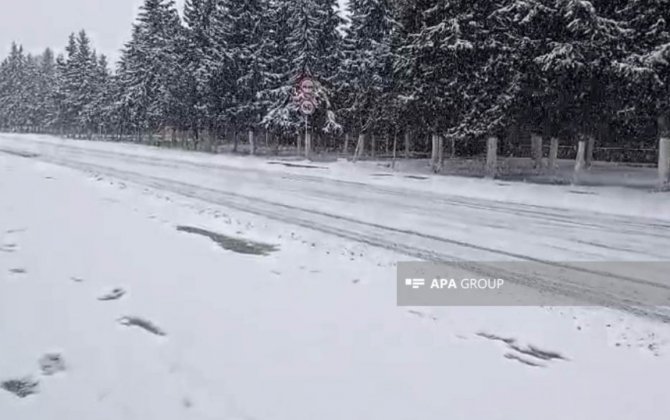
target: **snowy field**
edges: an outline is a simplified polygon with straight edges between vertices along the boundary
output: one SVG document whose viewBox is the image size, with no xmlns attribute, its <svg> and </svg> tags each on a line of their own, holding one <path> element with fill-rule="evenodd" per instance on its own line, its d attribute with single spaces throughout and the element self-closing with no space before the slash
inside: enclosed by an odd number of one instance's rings
<svg viewBox="0 0 670 420">
<path fill-rule="evenodd" d="M 65 141 L 47 137 L 0 135 L 0 208 L 0 384 L 0 419 L 101 419 L 342 420 L 471 419 L 616 420 L 668 418 L 667 375 L 670 370 L 670 328 L 665 324 L 612 309 L 562 308 L 401 308 L 396 305 L 395 262 L 420 258 L 429 259 L 595 261 L 666 261 L 670 259 L 670 199 L 667 194 L 613 188 L 553 187 L 445 177 L 407 178 L 405 174 L 344 162 L 287 167 L 285 162 L 160 150 L 129 145 Z"/>
</svg>

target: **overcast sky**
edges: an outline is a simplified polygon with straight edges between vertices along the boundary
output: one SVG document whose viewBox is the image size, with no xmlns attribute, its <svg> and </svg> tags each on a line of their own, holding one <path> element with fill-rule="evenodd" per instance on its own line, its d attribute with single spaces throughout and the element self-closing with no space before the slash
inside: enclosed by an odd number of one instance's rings
<svg viewBox="0 0 670 420">
<path fill-rule="evenodd" d="M 4 0 L 0 15 L 0 54 L 4 59 L 13 41 L 22 44 L 28 52 L 39 53 L 49 46 L 58 52 L 62 51 L 67 42 L 67 38 L 70 33 L 85 29 L 89 33 L 98 52 L 108 55 L 111 61 L 116 61 L 120 49 L 130 36 L 132 23 L 143 0 Z M 180 11 L 185 0 L 176 0 Z"/>
</svg>

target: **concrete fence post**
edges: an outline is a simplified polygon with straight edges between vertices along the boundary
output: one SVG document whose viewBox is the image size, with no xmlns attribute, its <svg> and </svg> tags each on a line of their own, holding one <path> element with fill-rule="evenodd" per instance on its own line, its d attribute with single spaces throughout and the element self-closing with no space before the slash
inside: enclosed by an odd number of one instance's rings
<svg viewBox="0 0 670 420">
<path fill-rule="evenodd" d="M 664 137 L 659 139 L 659 162 L 658 166 L 659 176 L 659 182 L 662 187 L 670 186 L 670 137 Z"/>
<path fill-rule="evenodd" d="M 586 166 L 586 150 L 587 146 L 586 141 L 579 141 L 576 162 L 574 170 L 573 182 L 577 185 L 580 181 L 580 176 Z"/>
<path fill-rule="evenodd" d="M 559 139 L 555 137 L 552 137 L 550 141 L 549 165 L 550 170 L 554 170 L 557 169 L 558 165 L 558 157 L 559 143 Z"/>
<path fill-rule="evenodd" d="M 497 171 L 497 158 L 498 142 L 498 138 L 492 136 L 487 139 L 487 147 L 486 170 L 486 177 L 492 179 L 496 177 Z"/>
</svg>

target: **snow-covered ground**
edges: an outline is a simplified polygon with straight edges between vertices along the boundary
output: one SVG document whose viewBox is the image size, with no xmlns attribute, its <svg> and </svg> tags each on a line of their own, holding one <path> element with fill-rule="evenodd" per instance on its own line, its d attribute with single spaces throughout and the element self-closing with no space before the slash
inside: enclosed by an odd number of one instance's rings
<svg viewBox="0 0 670 420">
<path fill-rule="evenodd" d="M 269 165 L 267 161 L 166 151 L 127 145 L 69 142 L 48 138 L 1 136 L 0 149 L 29 157 L 0 153 L 0 383 L 15 385 L 28 376 L 38 383 L 35 394 L 22 399 L 0 388 L 0 419 L 138 419 L 307 420 L 504 419 L 666 419 L 670 409 L 667 393 L 667 374 L 670 370 L 670 332 L 667 325 L 608 309 L 566 308 L 401 308 L 396 305 L 395 262 L 415 258 L 447 255 L 473 259 L 632 260 L 667 260 L 670 255 L 667 195 L 632 190 L 544 187 L 442 177 L 424 180 L 376 175 L 375 171 L 341 162 L 318 169 Z M 59 354 L 64 370 L 52 375 L 54 360 L 44 374 L 40 361 L 48 354 Z M 237 238 L 275 246 L 255 255 L 238 252 L 256 250 Z M 451 240 L 444 243 L 429 234 Z"/>
</svg>

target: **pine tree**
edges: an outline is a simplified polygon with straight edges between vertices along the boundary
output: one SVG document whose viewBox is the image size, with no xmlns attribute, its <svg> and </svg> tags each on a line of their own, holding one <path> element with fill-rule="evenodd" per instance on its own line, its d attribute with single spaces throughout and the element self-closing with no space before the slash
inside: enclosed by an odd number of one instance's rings
<svg viewBox="0 0 670 420">
<path fill-rule="evenodd" d="M 23 48 L 15 43 L 12 43 L 10 54 L 3 62 L 0 68 L 0 125 L 12 130 L 18 128 L 22 122 L 20 119 L 21 91 L 21 87 L 24 80 L 24 71 L 26 59 L 23 52 Z"/>
<path fill-rule="evenodd" d="M 119 105 L 127 108 L 121 112 L 129 116 L 133 131 L 140 135 L 146 132 L 153 132 L 166 125 L 183 126 L 184 99 L 179 96 L 181 88 L 179 46 L 184 34 L 173 0 L 145 0 L 133 29 L 131 41 L 127 43 L 123 51 L 119 73 L 120 90 L 122 97 L 116 99 L 121 101 Z"/>
<path fill-rule="evenodd" d="M 218 77 L 226 81 L 228 101 L 223 110 L 227 122 L 237 129 L 249 132 L 251 152 L 254 153 L 254 130 L 259 124 L 264 113 L 265 103 L 260 99 L 260 95 L 267 85 L 268 57 L 270 45 L 268 28 L 266 24 L 269 9 L 267 0 L 251 0 L 243 2 L 232 1 L 222 1 L 213 21 L 213 33 L 217 41 L 217 56 L 221 60 L 218 66 Z"/>
<path fill-rule="evenodd" d="M 54 96 L 56 83 L 56 60 L 53 51 L 47 48 L 39 58 L 39 71 L 38 90 L 37 97 L 39 98 L 38 113 L 40 117 L 39 125 L 43 130 L 48 131 L 52 129 L 54 120 L 56 119 L 57 107 Z"/>
<path fill-rule="evenodd" d="M 210 118 L 211 103 L 212 99 L 209 89 L 209 78 L 206 65 L 206 60 L 213 44 L 212 21 L 218 0 L 187 0 L 184 7 L 184 20 L 186 32 L 185 45 L 182 52 L 183 56 L 184 66 L 187 70 L 184 89 L 187 100 L 187 112 L 191 120 L 190 124 L 196 133 L 201 129 L 205 128 L 210 130 L 214 128 L 211 123 Z"/>
<path fill-rule="evenodd" d="M 351 27 L 347 30 L 345 57 L 340 76 L 341 86 L 345 88 L 345 109 L 348 119 L 353 125 L 354 131 L 374 133 L 389 125 L 390 121 L 383 118 L 388 115 L 388 108 L 392 106 L 392 100 L 389 96 L 393 85 L 392 52 L 392 37 L 394 25 L 391 6 L 389 0 L 354 0 L 350 1 Z"/>
<path fill-rule="evenodd" d="M 649 126 L 655 127 L 663 118 L 670 121 L 670 0 L 631 0 L 616 10 L 617 17 L 626 23 L 630 31 L 629 42 L 627 46 L 628 56 L 619 63 L 619 69 L 626 77 L 627 83 L 616 88 L 624 103 L 624 113 L 628 118 L 629 125 L 634 127 L 633 134 L 639 136 Z"/>
</svg>

